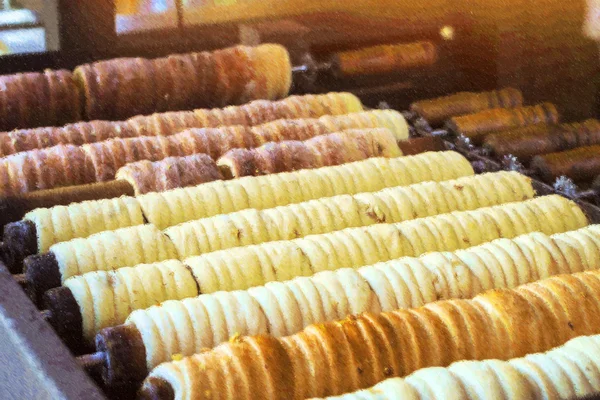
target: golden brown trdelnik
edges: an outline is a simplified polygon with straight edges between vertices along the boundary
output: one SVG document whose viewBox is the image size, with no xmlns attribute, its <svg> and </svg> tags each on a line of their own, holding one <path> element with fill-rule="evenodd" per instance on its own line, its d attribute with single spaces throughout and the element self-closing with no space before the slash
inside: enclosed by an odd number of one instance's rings
<svg viewBox="0 0 600 400">
<path fill-rule="evenodd" d="M 568 275 L 562 275 L 521 286 L 516 289 L 500 289 L 489 291 L 470 300 L 448 300 L 432 303 L 419 308 L 372 314 L 364 314 L 342 320 L 309 326 L 300 333 L 282 338 L 261 335 L 235 339 L 212 350 L 178 361 L 163 364 L 155 369 L 149 377 L 168 382 L 179 398 L 192 399 L 210 398 L 210 393 L 218 393 L 221 399 L 253 399 L 258 392 L 263 399 L 302 399 L 341 394 L 368 387 L 389 377 L 407 375 L 421 368 L 447 365 L 460 360 L 511 359 L 554 348 L 577 336 L 600 333 L 600 271 L 592 271 Z M 142 390 L 153 391 L 152 380 L 148 380 Z"/>
<path fill-rule="evenodd" d="M 291 66 L 287 50 L 280 45 L 267 44 L 254 47 L 240 46 L 209 52 L 182 54 L 152 60 L 140 58 L 120 58 L 79 66 L 74 73 L 77 82 L 86 97 L 85 115 L 90 119 L 100 119 L 117 120 L 140 114 L 173 110 L 191 109 L 201 107 L 222 107 L 229 104 L 239 104 L 258 99 L 275 100 L 287 96 L 291 83 Z"/>
<path fill-rule="evenodd" d="M 430 125 L 437 126 L 442 124 L 450 117 L 480 112 L 487 109 L 520 107 L 523 103 L 523 94 L 517 89 L 511 88 L 507 88 L 502 90 L 476 93 L 470 92 L 462 92 L 451 95 L 438 98 L 419 101 L 411 104 L 410 109 L 426 120 Z"/>
<path fill-rule="evenodd" d="M 200 184 L 216 180 L 223 179 L 214 160 L 206 154 L 194 154 L 194 155 L 183 157 L 169 157 L 159 161 L 153 162 L 146 160 L 129 164 L 119 169 L 116 175 L 116 179 L 122 179 L 130 182 L 135 191 L 136 195 L 152 192 L 160 192 L 182 187 L 195 186 Z"/>
<path fill-rule="evenodd" d="M 271 101 L 259 100 L 240 106 L 232 106 L 221 109 L 201 109 L 190 111 L 159 113 L 146 116 L 138 116 L 122 122 L 102 121 L 83 122 L 57 127 L 18 130 L 0 133 L 0 157 L 29 150 L 51 147 L 58 144 L 77 144 L 93 143 L 117 137 L 123 138 L 141 136 L 168 136 L 189 128 L 216 127 L 234 125 L 253 126 L 281 119 L 315 118 L 327 115 L 340 115 L 359 112 L 363 110 L 360 100 L 350 93 L 330 93 L 325 95 L 292 96 L 280 101 Z"/>
<path fill-rule="evenodd" d="M 9 130 L 17 128 L 29 128 L 43 126 L 58 126 L 81 119 L 82 104 L 78 89 L 74 82 L 72 73 L 65 70 L 47 71 L 40 73 L 26 73 L 0 76 L 0 130 Z"/>
<path fill-rule="evenodd" d="M 600 121 L 593 119 L 578 123 L 554 125 L 538 124 L 488 135 L 484 141 L 483 146 L 496 156 L 515 155 L 521 162 L 528 162 L 536 155 L 558 152 L 580 147 L 600 144 Z"/>
<path fill-rule="evenodd" d="M 478 113 L 455 117 L 448 120 L 447 125 L 455 134 L 461 134 L 469 138 L 476 144 L 481 144 L 487 134 L 494 132 L 537 124 L 555 124 L 559 122 L 559 114 L 555 106 L 549 102 L 529 107 L 521 107 L 509 109 L 499 108 L 482 111 Z"/>
<path fill-rule="evenodd" d="M 388 129 L 363 129 L 361 130 L 350 130 L 323 135 L 304 141 L 289 140 L 280 142 L 271 142 L 257 148 L 248 149 L 238 148 L 229 151 L 218 160 L 219 167 L 223 169 L 225 175 L 233 177 L 252 176 L 337 165 L 373 157 L 398 157 L 402 155 L 394 136 Z"/>
</svg>

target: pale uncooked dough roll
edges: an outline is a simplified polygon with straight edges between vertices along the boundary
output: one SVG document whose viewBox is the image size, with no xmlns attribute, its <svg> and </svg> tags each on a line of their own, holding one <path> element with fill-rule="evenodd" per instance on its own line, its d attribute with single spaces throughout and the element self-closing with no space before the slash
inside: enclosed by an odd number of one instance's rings
<svg viewBox="0 0 600 400">
<path fill-rule="evenodd" d="M 382 311 L 387 311 L 402 308 L 418 307 L 428 303 L 442 299 L 448 282 L 436 282 L 435 263 L 430 267 L 427 263 L 418 258 L 404 257 L 400 259 L 379 263 L 358 269 L 358 273 L 369 285 L 375 297 L 379 301 Z M 431 254 L 441 257 L 447 254 L 452 255 L 453 253 L 436 253 Z M 460 265 L 456 265 L 456 269 L 460 270 Z M 317 274 L 314 279 L 321 275 Z"/>
<path fill-rule="evenodd" d="M 587 262 L 584 256 L 570 260 L 574 267 L 564 265 L 559 269 L 552 268 L 563 255 L 546 249 L 546 245 L 555 250 L 566 235 L 584 235 L 600 243 L 600 226 L 594 225 L 549 237 L 537 231 L 511 239 L 499 239 L 479 246 L 453 252 L 432 252 L 417 258 L 405 257 L 352 270 L 348 268 L 322 272 L 310 277 L 301 277 L 283 282 L 272 282 L 246 291 L 259 302 L 266 322 L 259 327 L 237 325 L 239 335 L 266 334 L 281 336 L 290 335 L 309 325 L 344 318 L 348 315 L 418 307 L 442 299 L 469 299 L 489 289 L 510 288 L 574 270 L 585 271 L 597 269 L 597 263 Z M 160 321 L 172 321 L 187 320 L 177 312 L 181 307 L 178 301 L 167 301 L 161 306 L 133 312 L 127 323 L 136 325 L 142 333 L 147 351 L 148 369 L 170 359 L 173 354 L 188 356 L 200 351 L 201 347 L 195 347 L 194 343 L 219 343 L 213 341 L 213 330 L 221 331 L 220 325 L 206 326 L 179 325 L 176 337 L 187 338 L 175 341 L 173 328 L 163 329 Z M 594 257 L 600 257 L 600 247 L 584 248 L 579 242 L 568 248 L 573 254 L 582 255 L 586 252 Z M 194 300 L 184 300 L 188 313 L 196 313 Z M 238 292 L 216 292 L 215 296 L 239 296 Z M 202 300 L 212 295 L 201 295 Z M 159 319 L 155 323 L 149 322 L 155 318 Z"/>
<path fill-rule="evenodd" d="M 56 258 L 59 268 L 62 282 L 71 277 L 93 271 L 112 270 L 128 266 L 132 266 L 180 258 L 171 240 L 162 232 L 151 224 L 142 225 L 97 233 L 85 238 L 79 238 L 53 245 L 50 250 Z"/>
<path fill-rule="evenodd" d="M 349 194 L 378 191 L 386 187 L 403 186 L 425 181 L 442 181 L 472 175 L 474 173 L 469 161 L 456 152 L 430 152 L 414 156 L 394 158 L 375 158 L 343 165 L 256 177 L 247 177 L 230 181 L 216 181 L 189 188 L 183 188 L 161 193 L 151 193 L 138 197 L 147 220 L 161 229 L 188 221 L 241 210 L 248 208 L 263 209 L 342 194 Z"/>
<path fill-rule="evenodd" d="M 600 391 L 600 335 L 576 337 L 563 345 L 545 353 L 538 353 L 507 361 L 493 360 L 456 362 L 448 367 L 432 367 L 419 370 L 404 378 L 394 378 L 386 380 L 369 389 L 334 397 L 327 397 L 328 400 L 390 400 L 399 398 L 412 400 L 458 398 L 463 399 L 484 399 L 501 398 L 515 400 L 544 399 L 574 399 L 596 394 Z"/>
<path fill-rule="evenodd" d="M 83 238 L 99 232 L 143 224 L 144 220 L 140 204 L 136 198 L 128 197 L 81 202 L 65 206 L 58 206 L 33 210 L 25 215 L 24 219 L 35 223 L 39 253 L 47 252 L 52 245 L 58 243 L 76 238 Z"/>
<path fill-rule="evenodd" d="M 319 199 L 263 210 L 251 209 L 188 222 L 168 228 L 165 232 L 173 241 L 178 250 L 179 256 L 183 258 L 229 248 L 280 240 L 289 240 L 313 234 L 320 234 L 351 227 L 366 226 L 383 222 L 392 223 L 455 211 L 461 211 L 528 199 L 534 197 L 534 191 L 529 178 L 515 172 L 500 172 L 460 178 L 456 180 L 440 182 L 426 182 L 404 187 L 395 187 L 372 193 L 362 193 L 355 195 L 343 195 Z M 495 193 L 491 196 L 474 195 L 483 191 Z"/>
<path fill-rule="evenodd" d="M 364 311 L 380 312 L 381 308 L 365 280 L 354 270 L 345 269 L 340 271 L 323 273 L 313 279 L 307 280 L 308 278 L 291 285 L 279 282 L 272 282 L 260 287 L 251 288 L 248 293 L 259 302 L 268 322 L 267 328 L 269 333 L 275 336 L 285 336 L 298 332 L 311 323 L 343 318 L 348 315 Z M 316 292 L 319 294 L 315 298 L 317 310 L 309 302 L 307 296 Z M 316 318 L 311 314 L 318 313 L 318 309 L 322 309 L 321 318 Z M 309 289 L 305 286 L 311 286 L 308 292 L 299 292 L 299 289 Z"/>
<path fill-rule="evenodd" d="M 160 306 L 149 308 L 143 312 L 134 312 L 128 319 L 129 323 L 138 327 L 146 347 L 147 365 L 153 366 L 165 360 L 169 360 L 173 354 L 192 354 L 203 348 L 211 348 L 241 333 L 251 332 L 256 333 L 267 332 L 267 320 L 258 302 L 244 290 L 235 292 L 222 292 L 211 295 L 205 295 L 180 301 L 165 302 Z"/>
<path fill-rule="evenodd" d="M 94 336 L 101 329 L 123 322 L 133 310 L 146 308 L 169 299 L 181 299 L 198 296 L 197 286 L 189 270 L 179 261 L 171 260 L 159 263 L 139 265 L 135 268 L 122 268 L 116 271 L 104 272 L 106 271 L 93 272 L 80 276 L 73 277 L 65 281 L 64 286 L 70 289 L 75 299 L 80 306 L 84 339 L 89 343 L 93 343 Z"/>
<path fill-rule="evenodd" d="M 185 263 L 191 268 L 203 293 L 210 293 L 221 290 L 237 290 L 262 285 L 270 281 L 283 281 L 298 276 L 307 276 L 325 270 L 333 270 L 345 267 L 358 267 L 407 256 L 416 256 L 430 251 L 455 250 L 477 245 L 502 237 L 511 238 L 529 232 L 522 219 L 537 219 L 543 233 L 552 234 L 580 228 L 587 225 L 587 218 L 576 204 L 556 194 L 526 201 L 479 209 L 474 211 L 456 212 L 394 224 L 380 224 L 367 227 L 354 228 L 287 241 L 278 241 L 214 252 L 186 259 Z M 559 224 L 550 224 L 551 219 L 562 218 L 569 221 Z"/>
</svg>

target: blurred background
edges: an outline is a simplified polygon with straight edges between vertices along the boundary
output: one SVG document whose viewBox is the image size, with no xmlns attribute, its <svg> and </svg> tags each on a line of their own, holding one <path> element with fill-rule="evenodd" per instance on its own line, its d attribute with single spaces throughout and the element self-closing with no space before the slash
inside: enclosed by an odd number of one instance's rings
<svg viewBox="0 0 600 400">
<path fill-rule="evenodd" d="M 315 52 L 331 50 L 331 46 L 344 47 L 357 46 L 363 42 L 384 42 L 398 38 L 418 37 L 419 33 L 429 26 L 461 25 L 464 30 L 450 56 L 455 64 L 446 64 L 450 76 L 443 79 L 459 80 L 466 76 L 463 83 L 457 82 L 452 89 L 482 89 L 507 86 L 519 87 L 532 102 L 553 99 L 569 119 L 581 119 L 598 114 L 598 48 L 595 42 L 584 35 L 584 24 L 586 17 L 586 1 L 582 0 L 430 0 L 424 1 L 384 0 L 122 0 L 2 0 L 0 16 L 0 54 L 33 54 L 43 52 L 55 53 L 48 62 L 41 62 L 36 58 L 29 57 L 19 65 L 0 63 L 0 69 L 5 73 L 26 69 L 74 65 L 79 61 L 125 55 L 153 56 L 194 49 L 208 49 L 227 46 L 240 41 L 240 32 L 248 32 L 247 27 L 259 29 L 261 41 L 279 41 L 290 46 L 301 44 Z M 350 21 L 346 16 L 352 16 L 362 21 L 358 30 L 355 20 Z M 251 34 L 244 39 L 251 42 Z"/>
</svg>

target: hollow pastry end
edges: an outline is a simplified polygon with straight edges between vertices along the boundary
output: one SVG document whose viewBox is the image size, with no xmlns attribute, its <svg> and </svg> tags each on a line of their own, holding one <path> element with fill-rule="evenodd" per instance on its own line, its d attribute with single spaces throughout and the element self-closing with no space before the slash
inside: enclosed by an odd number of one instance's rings
<svg viewBox="0 0 600 400">
<path fill-rule="evenodd" d="M 7 267 L 11 273 L 20 273 L 23 269 L 23 260 L 28 256 L 37 253 L 37 229 L 33 222 L 26 220 L 10 223 L 4 227 L 2 257 Z"/>
<path fill-rule="evenodd" d="M 61 279 L 59 267 L 57 260 L 54 254 L 50 252 L 45 254 L 28 256 L 23 262 L 23 267 L 28 285 L 34 294 L 34 300 L 37 304 L 41 303 L 44 293 L 51 289 L 61 286 Z"/>
<path fill-rule="evenodd" d="M 109 386 L 124 385 L 122 384 L 139 386 L 147 376 L 149 372 L 147 367 L 145 346 L 140 333 L 136 327 L 131 325 L 121 325 L 114 327 L 106 328 L 100 331 L 96 338 L 96 345 L 97 351 L 102 352 L 106 354 L 106 362 L 105 367 L 102 372 L 102 380 Z"/>
<path fill-rule="evenodd" d="M 172 386 L 166 381 L 162 379 L 154 377 L 150 377 L 144 382 L 143 386 L 139 390 L 137 398 L 140 400 L 175 400 L 175 393 Z"/>
<path fill-rule="evenodd" d="M 83 336 L 83 326 L 81 313 L 78 305 L 70 289 L 65 287 L 59 287 L 50 290 L 45 294 L 43 304 L 48 311 L 48 321 L 58 335 L 70 349 L 75 354 L 81 354 L 88 353 L 92 351 L 85 343 Z"/>
<path fill-rule="evenodd" d="M 16 222 L 22 219 L 29 210 L 25 203 L 23 199 L 17 196 L 9 196 L 0 198 L 0 226 L 4 227 L 10 223 Z"/>
</svg>

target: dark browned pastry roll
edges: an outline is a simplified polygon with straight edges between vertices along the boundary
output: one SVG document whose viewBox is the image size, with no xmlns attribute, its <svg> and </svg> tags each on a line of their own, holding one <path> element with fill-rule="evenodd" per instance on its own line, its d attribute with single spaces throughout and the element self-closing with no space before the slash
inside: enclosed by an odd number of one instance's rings
<svg viewBox="0 0 600 400">
<path fill-rule="evenodd" d="M 274 100 L 287 96 L 291 83 L 291 66 L 287 50 L 279 45 L 266 44 L 255 47 L 238 46 L 207 53 L 172 55 L 166 58 L 150 60 L 139 58 L 120 58 L 83 65 L 77 68 L 74 74 L 77 82 L 85 96 L 86 102 L 85 114 L 88 119 L 99 119 L 118 120 L 140 114 L 205 107 L 222 107 L 228 104 L 238 104 L 257 99 L 267 99 Z"/>
<path fill-rule="evenodd" d="M 451 117 L 474 113 L 489 109 L 500 108 L 508 108 L 519 107 L 523 105 L 523 96 L 520 90 L 512 88 L 501 89 L 503 90 L 476 93 L 470 92 L 462 92 L 447 96 L 426 100 L 419 101 L 411 104 L 410 109 L 426 120 L 431 126 L 440 126 Z"/>
<path fill-rule="evenodd" d="M 523 162 L 529 162 L 532 156 L 568 150 L 573 148 L 600 144 L 600 122 L 594 119 L 590 119 L 581 123 L 555 125 L 539 124 L 492 134 L 486 136 L 483 144 L 493 155 L 500 157 L 511 154 Z"/>
<path fill-rule="evenodd" d="M 81 119 L 81 100 L 71 72 L 64 70 L 52 71 L 48 70 L 42 73 L 26 73 L 0 76 L 0 130 L 11 130 L 17 128 L 31 128 L 43 126 L 58 126 Z"/>
<path fill-rule="evenodd" d="M 550 103 L 544 103 L 535 106 L 507 109 L 499 108 L 482 111 L 478 113 L 455 117 L 451 118 L 447 123 L 447 128 L 457 135 L 463 135 L 471 139 L 474 144 L 481 144 L 487 134 L 504 130 L 518 128 L 541 123 L 548 124 L 555 124 L 559 122 L 559 114 L 555 106 Z"/>
<path fill-rule="evenodd" d="M 4 158 L 0 160 L 0 195 L 11 195 L 44 189 L 83 184 L 95 182 L 94 168 L 88 161 L 82 148 L 71 145 L 60 145 L 47 149 L 37 150 L 15 154 Z"/>
<path fill-rule="evenodd" d="M 353 50 L 337 53 L 335 57 L 340 73 L 347 76 L 368 74 L 386 73 L 423 66 L 433 65 L 437 60 L 437 48 L 432 42 L 424 41 L 410 43 L 374 46 L 357 50 Z"/>
<path fill-rule="evenodd" d="M 318 136 L 306 141 L 286 141 L 268 143 L 258 148 L 248 149 L 237 148 L 230 151 L 220 158 L 217 163 L 226 177 L 254 176 L 336 165 L 357 161 L 372 157 L 400 157 L 402 153 L 397 145 L 395 136 L 388 129 L 364 129 L 360 130 L 351 130 Z"/>
<path fill-rule="evenodd" d="M 532 159 L 531 166 L 532 170 L 545 181 L 550 183 L 560 176 L 565 176 L 577 182 L 581 182 L 590 181 L 600 174 L 600 145 L 583 147 L 568 151 L 536 156 Z"/>
<path fill-rule="evenodd" d="M 116 180 L 127 180 L 135 190 L 136 195 L 152 192 L 160 192 L 182 187 L 195 186 L 204 183 L 222 179 L 222 177 L 214 160 L 209 156 L 205 154 L 194 154 L 194 155 L 183 157 L 169 157 L 159 161 L 153 162 L 146 160 L 129 164 L 119 169 L 116 175 Z"/>
</svg>

